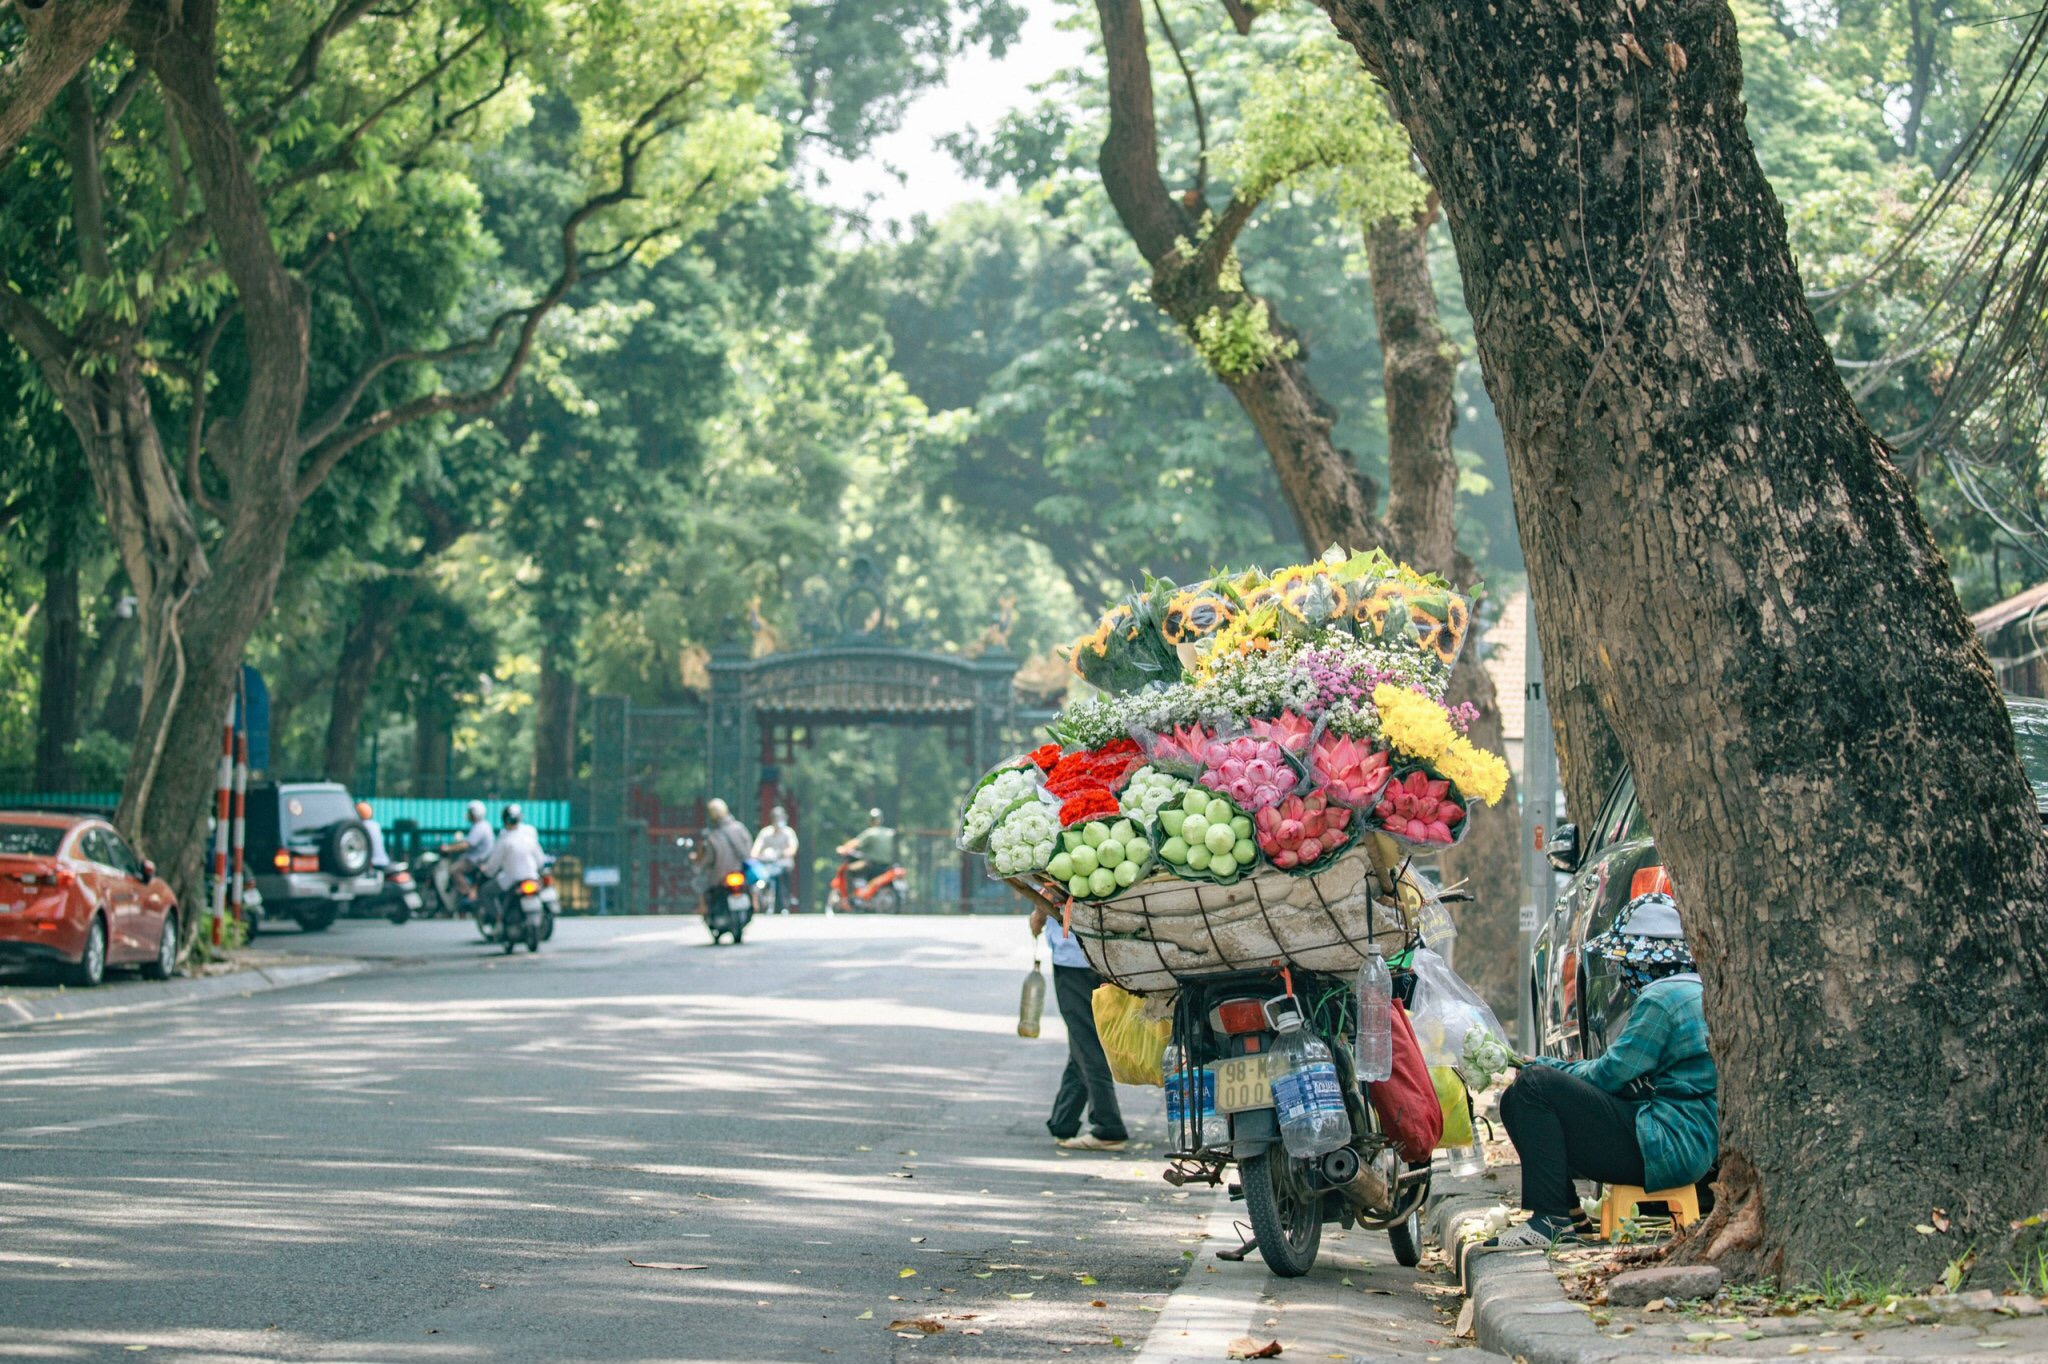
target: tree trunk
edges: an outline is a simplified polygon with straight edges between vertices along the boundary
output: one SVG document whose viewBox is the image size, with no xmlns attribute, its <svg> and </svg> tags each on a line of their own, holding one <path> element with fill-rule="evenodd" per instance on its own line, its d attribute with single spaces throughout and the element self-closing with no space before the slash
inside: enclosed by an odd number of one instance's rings
<svg viewBox="0 0 2048 1364">
<path fill-rule="evenodd" d="M 1726 1219 L 1704 1251 L 1743 1275 L 1847 1265 L 1926 1283 L 1969 1245 L 1997 1265 L 2011 1221 L 2048 1204 L 2048 1050 L 2033 1044 L 2048 1013 L 2048 847 L 1984 651 L 1967 623 L 1908 485 L 1857 413 L 1805 304 L 1780 212 L 1745 132 L 1735 22 L 1723 0 L 1629 10 L 1586 8 L 1570 0 L 1325 1 L 1340 29 L 1387 85 L 1450 221 L 1490 392 L 1499 411 L 1545 655 L 1596 693 L 1633 770 L 1700 959 L 1720 1076 L 1724 1142 Z M 1940 1207 L 1953 1233 L 1916 1235 Z"/>
<path fill-rule="evenodd" d="M 1376 323 L 1381 347 L 1388 436 L 1388 530 L 1401 557 L 1466 583 L 1475 570 L 1457 548 L 1455 514 L 1457 467 L 1451 436 L 1455 424 L 1458 351 L 1443 329 L 1429 264 L 1428 236 L 1437 214 L 1433 205 L 1414 219 L 1387 218 L 1369 226 L 1365 234 Z M 1519 909 L 1523 897 L 1516 792 L 1512 781 L 1501 804 L 1475 822 L 1465 842 L 1440 857 L 1445 884 L 1467 879 L 1475 898 L 1459 912 L 1456 960 L 1459 972 L 1506 1017 L 1519 1007 Z M 1448 701 L 1473 705 L 1478 714 L 1469 737 L 1487 751 L 1502 752 L 1502 727 L 1492 679 L 1480 663 L 1475 641 L 1452 677 Z"/>
<path fill-rule="evenodd" d="M 361 726 L 374 680 L 419 592 L 417 579 L 410 576 L 377 576 L 363 580 L 356 589 L 354 613 L 342 645 L 333 682 L 323 770 L 328 778 L 348 784 L 355 780 Z"/>
<path fill-rule="evenodd" d="M 41 792 L 66 792 L 70 790 L 71 748 L 79 733 L 80 693 L 80 611 L 76 500 L 61 496 L 52 510 L 42 562 L 44 589 L 41 616 L 43 630 L 34 785 Z"/>
<path fill-rule="evenodd" d="M 1269 303 L 1248 290 L 1223 284 L 1223 266 L 1237 232 L 1255 205 L 1234 203 L 1197 249 L 1188 244 L 1203 234 L 1203 223 L 1167 190 L 1159 166 L 1152 80 L 1141 0 L 1096 0 L 1106 56 L 1111 120 L 1098 163 L 1105 187 L 1130 236 L 1153 271 L 1152 298 L 1194 341 L 1198 324 L 1213 312 L 1265 307 L 1270 332 L 1297 347 L 1293 355 L 1278 355 L 1247 371 L 1216 374 L 1252 422 L 1271 459 L 1306 546 L 1313 555 L 1333 544 L 1356 548 L 1377 545 L 1386 537 L 1376 512 L 1377 491 L 1350 454 L 1333 443 L 1334 412 L 1311 383 L 1293 334 Z"/>
<path fill-rule="evenodd" d="M 577 682 L 565 665 L 566 647 L 551 642 L 543 646 L 537 695 L 534 759 L 529 784 L 529 799 L 559 798 L 569 790 L 574 777 L 576 749 Z"/>
<path fill-rule="evenodd" d="M 26 28 L 26 39 L 13 58 L 0 68 L 0 164 L 5 164 L 15 148 L 59 94 L 115 32 L 129 8 L 129 0 L 67 0 L 30 7 L 14 0 L 17 18 Z"/>
</svg>

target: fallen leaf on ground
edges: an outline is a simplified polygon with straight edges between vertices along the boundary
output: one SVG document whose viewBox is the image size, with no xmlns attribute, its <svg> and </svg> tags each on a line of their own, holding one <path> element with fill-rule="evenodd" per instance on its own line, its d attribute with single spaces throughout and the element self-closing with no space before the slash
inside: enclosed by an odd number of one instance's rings
<svg viewBox="0 0 2048 1364">
<path fill-rule="evenodd" d="M 914 1244 L 922 1244 L 926 1242 L 928 1238 L 924 1236 L 911 1237 L 911 1242 Z"/>
<path fill-rule="evenodd" d="M 974 1328 L 970 1327 L 962 1330 L 961 1334 L 969 1336 L 978 1336 L 984 1333 L 981 1328 Z"/>
<path fill-rule="evenodd" d="M 1096 1299 L 1090 1302 L 1090 1306 L 1096 1308 L 1106 1308 L 1107 1304 L 1105 1300 Z"/>
<path fill-rule="evenodd" d="M 905 1171 L 897 1171 L 893 1172 L 889 1172 L 890 1177 L 902 1179 L 911 1179 L 915 1177 L 912 1173 Z"/>
<path fill-rule="evenodd" d="M 915 1277 L 918 1271 L 913 1268 L 906 1267 L 899 1271 L 899 1278 L 904 1278 Z"/>
<path fill-rule="evenodd" d="M 669 1262 L 641 1262 L 628 1259 L 628 1264 L 633 1267 L 670 1271 L 689 1271 L 706 1269 L 707 1265 Z"/>
<path fill-rule="evenodd" d="M 1034 1297 L 1034 1294 L 1030 1292 L 1012 1293 L 1007 1296 L 1013 1300 L 1025 1300 Z"/>
<path fill-rule="evenodd" d="M 1237 1360 L 1268 1359 L 1282 1355 L 1282 1346 L 1276 1339 L 1262 1344 L 1250 1337 L 1239 1337 L 1229 1342 L 1226 1352 L 1227 1358 Z"/>
<path fill-rule="evenodd" d="M 920 1332 L 926 1335 L 934 1335 L 942 1332 L 946 1329 L 942 1323 L 930 1317 L 893 1320 L 887 1329 L 900 1332 Z"/>
<path fill-rule="evenodd" d="M 858 1315 L 855 1320 L 871 1320 L 874 1316 L 873 1310 L 869 1309 Z"/>
<path fill-rule="evenodd" d="M 1093 1286 L 1097 1284 L 1097 1280 L 1094 1276 L 1084 1273 L 1078 1276 L 1077 1282 L 1084 1286 Z"/>
<path fill-rule="evenodd" d="M 1951 1220 L 1946 1210 L 1941 1208 L 1933 1208 L 1929 1220 L 1940 1233 L 1948 1233 L 1951 1228 Z"/>
<path fill-rule="evenodd" d="M 1476 1311 L 1476 1301 L 1468 1298 L 1461 1307 L 1455 1330 L 1456 1337 L 1467 1338 L 1474 1334 L 1473 1322 Z"/>
</svg>

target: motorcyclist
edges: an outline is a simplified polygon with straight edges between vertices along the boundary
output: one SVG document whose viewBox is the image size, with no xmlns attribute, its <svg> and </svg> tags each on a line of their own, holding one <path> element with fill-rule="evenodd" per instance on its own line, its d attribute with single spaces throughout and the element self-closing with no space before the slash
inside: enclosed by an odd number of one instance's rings
<svg viewBox="0 0 2048 1364">
<path fill-rule="evenodd" d="M 523 811 L 517 803 L 505 805 L 501 816 L 502 828 L 479 869 L 486 877 L 494 878 L 496 890 L 501 898 L 524 880 L 538 879 L 543 871 L 545 859 L 537 831 L 523 820 Z"/>
<path fill-rule="evenodd" d="M 864 882 L 896 865 L 896 830 L 884 823 L 882 810 L 877 806 L 868 812 L 869 826 L 856 837 L 836 849 L 840 856 L 850 859 L 843 868 L 849 885 Z"/>
<path fill-rule="evenodd" d="M 449 865 L 449 871 L 462 899 L 474 898 L 476 889 L 473 878 L 492 849 L 495 837 L 487 817 L 487 808 L 481 800 L 471 800 L 466 807 L 466 816 L 471 824 L 465 837 L 442 845 L 439 852 L 456 859 Z"/>
<path fill-rule="evenodd" d="M 774 912 L 787 914 L 796 908 L 791 893 L 791 878 L 799 846 L 798 835 L 788 822 L 786 808 L 779 805 L 772 808 L 771 823 L 758 832 L 753 844 L 751 856 L 766 869 L 774 891 Z"/>
<path fill-rule="evenodd" d="M 709 886 L 722 886 L 727 873 L 737 871 L 743 872 L 752 849 L 752 839 L 744 825 L 733 816 L 727 803 L 722 798 L 713 798 L 706 805 L 707 822 L 702 845 L 702 855 L 706 860 L 709 872 Z"/>
</svg>

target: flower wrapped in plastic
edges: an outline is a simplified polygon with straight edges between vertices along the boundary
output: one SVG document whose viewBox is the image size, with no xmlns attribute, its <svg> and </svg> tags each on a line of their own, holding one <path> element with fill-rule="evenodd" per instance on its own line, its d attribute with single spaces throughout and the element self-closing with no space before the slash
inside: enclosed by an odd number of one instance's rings
<svg viewBox="0 0 2048 1364">
<path fill-rule="evenodd" d="M 1046 776 L 1045 783 L 1051 794 L 1063 800 L 1085 790 L 1097 789 L 1107 792 L 1116 789 L 1128 772 L 1143 761 L 1144 755 L 1138 744 L 1129 738 L 1118 738 L 1096 748 L 1065 754 Z"/>
<path fill-rule="evenodd" d="M 971 793 L 961 818 L 957 844 L 963 851 L 980 852 L 986 848 L 989 836 L 998 823 L 1020 800 L 1035 798 L 1042 786 L 1042 774 L 1030 763 L 1012 759 L 984 775 Z"/>
<path fill-rule="evenodd" d="M 1297 875 L 1312 874 L 1326 867 L 1353 844 L 1356 812 L 1318 791 L 1305 795 L 1290 795 L 1276 805 L 1256 812 L 1253 818 L 1256 845 L 1273 867 Z"/>
<path fill-rule="evenodd" d="M 1443 848 L 1457 843 L 1465 833 L 1469 814 L 1460 795 L 1450 781 L 1433 776 L 1427 768 L 1417 765 L 1392 778 L 1371 813 L 1371 824 L 1388 835 L 1418 848 Z"/>
<path fill-rule="evenodd" d="M 1194 785 L 1185 792 L 1179 805 L 1163 807 L 1159 815 L 1159 858 L 1169 872 L 1185 879 L 1210 881 L 1228 886 L 1255 867 L 1258 855 L 1251 816 L 1219 792 Z"/>
<path fill-rule="evenodd" d="M 1146 829 L 1135 820 L 1110 818 L 1092 820 L 1062 831 L 1046 873 L 1062 883 L 1075 898 L 1100 900 L 1113 896 L 1141 881 L 1153 866 L 1154 848 Z"/>
<path fill-rule="evenodd" d="M 1301 780 L 1285 749 L 1273 739 L 1248 734 L 1230 738 L 1214 737 L 1203 747 L 1203 766 L 1197 784 L 1232 800 L 1244 813 L 1253 814 L 1276 805 L 1295 791 Z"/>
<path fill-rule="evenodd" d="M 1317 737 L 1307 757 L 1307 767 L 1315 788 L 1335 803 L 1354 810 L 1368 810 L 1374 807 L 1391 776 L 1391 754 L 1386 747 L 1345 735 L 1326 732 Z"/>
<path fill-rule="evenodd" d="M 1045 869 L 1056 851 L 1055 842 L 1058 832 L 1054 805 L 1049 800 L 1035 794 L 1030 798 L 1020 801 L 1002 818 L 989 835 L 988 856 L 990 869 L 997 875 L 1008 877 L 1028 875 Z"/>
<path fill-rule="evenodd" d="M 1079 676 L 1102 691 L 1120 695 L 1152 684 L 1177 682 L 1183 673 L 1180 658 L 1161 636 L 1159 618 L 1164 588 L 1159 587 L 1137 593 L 1109 609 L 1098 621 L 1094 629 L 1068 647 L 1069 664 Z"/>
<path fill-rule="evenodd" d="M 1133 770 L 1118 793 L 1121 813 L 1149 828 L 1155 826 L 1161 808 L 1178 803 L 1192 783 L 1188 779 L 1146 764 Z"/>
</svg>

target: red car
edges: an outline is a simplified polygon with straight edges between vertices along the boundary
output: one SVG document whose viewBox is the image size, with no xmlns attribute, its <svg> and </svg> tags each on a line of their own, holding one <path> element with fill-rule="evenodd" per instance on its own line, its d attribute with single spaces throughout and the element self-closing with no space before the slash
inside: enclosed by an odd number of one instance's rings
<svg viewBox="0 0 2048 1364">
<path fill-rule="evenodd" d="M 163 980 L 175 969 L 178 938 L 177 908 L 172 891 L 104 818 L 87 815 L 0 810 L 0 963 L 58 967 L 73 986 L 97 986 L 111 964 L 141 964 L 144 976 Z"/>
</svg>

